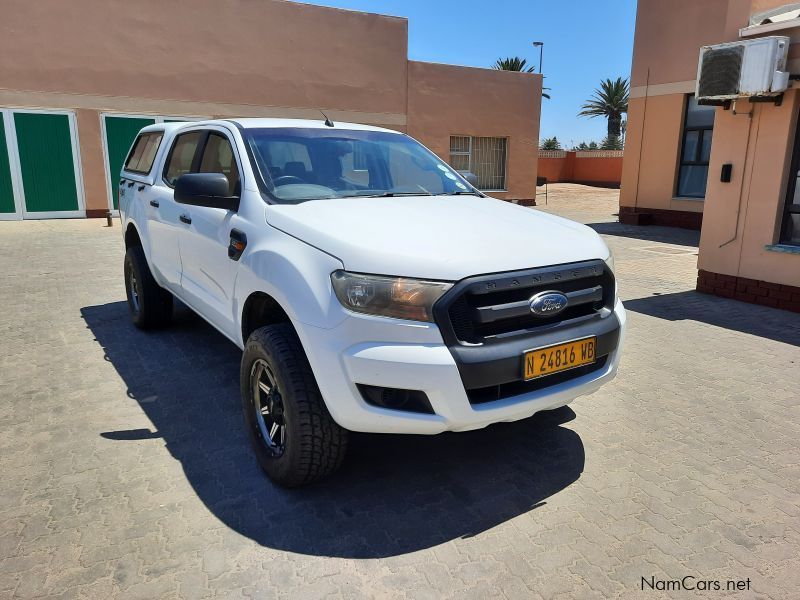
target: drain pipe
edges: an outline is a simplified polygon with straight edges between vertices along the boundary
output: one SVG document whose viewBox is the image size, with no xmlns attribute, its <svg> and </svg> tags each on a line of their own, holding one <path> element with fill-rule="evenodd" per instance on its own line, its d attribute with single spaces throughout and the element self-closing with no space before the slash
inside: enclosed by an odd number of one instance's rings
<svg viewBox="0 0 800 600">
<path fill-rule="evenodd" d="M 646 77 L 645 92 L 642 123 L 640 135 L 640 143 L 637 167 L 636 189 L 634 203 L 634 213 L 638 207 L 638 203 L 639 185 L 641 169 L 642 169 L 641 161 L 643 149 L 643 139 L 646 122 L 646 114 L 649 95 L 649 84 L 650 70 L 648 66 Z"/>
</svg>

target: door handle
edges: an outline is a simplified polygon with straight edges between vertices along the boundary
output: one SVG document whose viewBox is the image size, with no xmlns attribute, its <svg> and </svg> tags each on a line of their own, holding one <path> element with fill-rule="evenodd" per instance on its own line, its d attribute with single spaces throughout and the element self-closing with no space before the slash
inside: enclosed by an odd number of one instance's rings
<svg viewBox="0 0 800 600">
<path fill-rule="evenodd" d="M 192 219 L 188 216 L 184 214 L 183 214 L 179 216 L 179 220 L 184 223 L 186 224 L 190 224 L 192 223 Z"/>
<path fill-rule="evenodd" d="M 133 187 L 134 183 L 135 182 L 131 181 L 127 183 L 128 188 L 129 188 Z"/>
<path fill-rule="evenodd" d="M 138 192 L 139 191 L 143 191 L 145 189 L 145 185 L 141 185 L 137 187 Z"/>
<path fill-rule="evenodd" d="M 158 208 L 160 205 L 159 201 L 157 200 L 150 200 L 149 203 L 152 207 Z"/>
</svg>

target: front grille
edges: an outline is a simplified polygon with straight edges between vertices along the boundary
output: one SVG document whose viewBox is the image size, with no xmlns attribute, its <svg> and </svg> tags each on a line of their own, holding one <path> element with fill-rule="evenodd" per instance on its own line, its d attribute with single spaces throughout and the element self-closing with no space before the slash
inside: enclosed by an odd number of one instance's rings
<svg viewBox="0 0 800 600">
<path fill-rule="evenodd" d="M 532 332 L 550 326 L 592 316 L 604 307 L 613 308 L 614 278 L 603 262 L 599 260 L 469 278 L 460 282 L 443 297 L 435 308 L 437 323 L 449 343 L 470 344 L 485 344 Z M 546 291 L 559 291 L 570 299 L 567 308 L 553 316 L 539 316 L 530 311 L 529 302 L 534 295 Z"/>
</svg>

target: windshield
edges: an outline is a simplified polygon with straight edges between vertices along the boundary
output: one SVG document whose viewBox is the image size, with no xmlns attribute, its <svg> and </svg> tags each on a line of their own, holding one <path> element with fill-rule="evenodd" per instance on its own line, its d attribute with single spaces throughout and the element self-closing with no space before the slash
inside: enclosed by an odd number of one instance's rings
<svg viewBox="0 0 800 600">
<path fill-rule="evenodd" d="M 303 128 L 263 128 L 244 130 L 244 135 L 251 151 L 255 171 L 260 175 L 266 189 L 280 202 L 294 203 L 308 200 L 353 197 L 417 195 L 479 194 L 470 184 L 439 158 L 409 137 L 401 134 L 372 131 Z"/>
</svg>

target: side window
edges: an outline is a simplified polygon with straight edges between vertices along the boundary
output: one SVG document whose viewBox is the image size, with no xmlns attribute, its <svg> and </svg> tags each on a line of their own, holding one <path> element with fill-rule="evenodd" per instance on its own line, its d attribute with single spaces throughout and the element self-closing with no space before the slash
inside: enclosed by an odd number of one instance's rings
<svg viewBox="0 0 800 600">
<path fill-rule="evenodd" d="M 228 180 L 229 188 L 229 195 L 233 196 L 239 193 L 239 181 L 240 177 L 238 167 L 230 141 L 222 134 L 211 132 L 205 146 L 199 170 L 202 173 L 221 173 L 225 175 Z"/>
<path fill-rule="evenodd" d="M 173 187 L 181 175 L 191 172 L 193 161 L 198 145 L 205 133 L 202 131 L 195 131 L 177 136 L 170 152 L 164 172 L 164 179 L 167 184 Z"/>
<path fill-rule="evenodd" d="M 154 161 L 162 139 L 162 133 L 149 135 L 138 166 L 140 172 L 145 172 L 149 173 L 152 168 Z"/>
<path fill-rule="evenodd" d="M 149 173 L 152 168 L 154 160 L 163 136 L 162 132 L 152 132 L 139 135 L 134 144 L 124 166 L 124 170 L 135 173 L 144 174 Z"/>
</svg>

